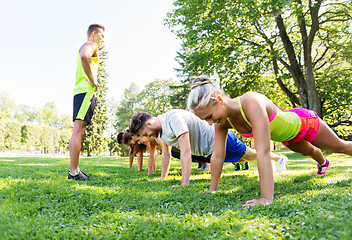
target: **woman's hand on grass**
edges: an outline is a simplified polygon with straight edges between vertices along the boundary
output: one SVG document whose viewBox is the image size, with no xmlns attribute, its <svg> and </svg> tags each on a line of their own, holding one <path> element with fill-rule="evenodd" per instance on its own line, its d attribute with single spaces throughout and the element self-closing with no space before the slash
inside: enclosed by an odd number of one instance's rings
<svg viewBox="0 0 352 240">
<path fill-rule="evenodd" d="M 210 193 L 215 194 L 217 192 L 214 190 L 208 189 L 210 190 L 208 190 L 202 193 Z"/>
<path fill-rule="evenodd" d="M 243 205 L 241 206 L 245 209 L 249 209 L 247 208 L 253 207 L 259 204 L 264 205 L 268 205 L 272 203 L 273 201 L 273 199 L 259 198 L 261 199 L 253 199 L 248 201 Z"/>
<path fill-rule="evenodd" d="M 172 185 L 171 188 L 182 187 L 188 186 L 188 184 L 184 185 L 180 184 L 181 185 Z"/>
</svg>

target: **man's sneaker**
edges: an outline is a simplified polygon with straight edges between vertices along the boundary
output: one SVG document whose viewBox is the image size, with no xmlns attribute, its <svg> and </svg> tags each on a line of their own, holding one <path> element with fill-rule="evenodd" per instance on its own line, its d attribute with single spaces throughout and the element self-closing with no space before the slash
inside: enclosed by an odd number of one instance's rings
<svg viewBox="0 0 352 240">
<path fill-rule="evenodd" d="M 320 164 L 317 165 L 318 169 L 318 171 L 316 175 L 317 176 L 319 176 L 324 175 L 329 167 L 330 164 L 329 160 L 328 160 L 325 158 L 326 161 L 324 165 L 320 165 Z"/>
<path fill-rule="evenodd" d="M 80 170 L 79 170 L 77 174 L 73 175 L 72 175 L 69 170 L 68 175 L 68 179 L 78 180 L 81 181 L 85 181 L 90 180 L 89 176 L 84 173 Z"/>
<path fill-rule="evenodd" d="M 245 163 L 241 163 L 242 169 L 243 170 L 249 170 L 250 169 L 249 162 L 243 162 Z"/>
<path fill-rule="evenodd" d="M 237 162 L 232 164 L 235 165 L 235 171 L 240 171 L 241 169 L 240 163 Z"/>
<path fill-rule="evenodd" d="M 275 163 L 276 172 L 278 173 L 286 171 L 286 167 L 288 159 L 286 156 L 282 155 L 278 156 L 280 157 L 278 161 L 276 162 Z"/>
</svg>

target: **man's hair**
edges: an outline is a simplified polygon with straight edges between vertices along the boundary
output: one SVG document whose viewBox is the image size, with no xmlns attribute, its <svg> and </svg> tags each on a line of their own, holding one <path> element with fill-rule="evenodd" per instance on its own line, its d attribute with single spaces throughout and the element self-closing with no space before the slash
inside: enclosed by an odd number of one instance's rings
<svg viewBox="0 0 352 240">
<path fill-rule="evenodd" d="M 88 29 L 87 32 L 87 36 L 89 37 L 92 33 L 94 31 L 98 31 L 99 29 L 103 29 L 101 30 L 105 31 L 105 27 L 99 24 L 91 24 Z"/>
<path fill-rule="evenodd" d="M 138 112 L 138 113 L 134 115 L 131 119 L 130 126 L 129 125 L 129 130 L 130 130 L 132 134 L 137 134 L 139 130 L 140 129 L 144 127 L 147 121 L 153 117 L 153 116 L 148 113 L 144 112 Z"/>
</svg>

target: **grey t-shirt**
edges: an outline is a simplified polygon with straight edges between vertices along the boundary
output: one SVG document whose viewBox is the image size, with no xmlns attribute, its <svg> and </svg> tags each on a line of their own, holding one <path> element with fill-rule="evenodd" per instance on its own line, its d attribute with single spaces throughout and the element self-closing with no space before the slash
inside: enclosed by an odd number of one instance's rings
<svg viewBox="0 0 352 240">
<path fill-rule="evenodd" d="M 215 136 L 214 123 L 210 126 L 206 121 L 202 120 L 195 115 L 191 112 L 186 110 L 180 109 L 173 109 L 163 114 L 158 116 L 162 127 L 162 132 L 160 137 L 167 145 L 172 146 L 179 148 L 178 139 L 179 136 L 189 131 L 191 150 L 192 154 L 202 156 L 208 156 L 212 153 L 214 145 L 214 134 Z"/>
</svg>

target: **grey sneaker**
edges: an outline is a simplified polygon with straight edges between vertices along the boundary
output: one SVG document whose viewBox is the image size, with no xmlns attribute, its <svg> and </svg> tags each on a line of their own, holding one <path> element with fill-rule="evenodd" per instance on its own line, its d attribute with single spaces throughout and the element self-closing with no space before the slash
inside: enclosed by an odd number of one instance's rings
<svg viewBox="0 0 352 240">
<path fill-rule="evenodd" d="M 81 181 L 85 181 L 90 180 L 89 176 L 84 173 L 80 170 L 79 171 L 77 174 L 73 175 L 72 175 L 69 170 L 68 175 L 68 179 L 71 179 Z"/>
<path fill-rule="evenodd" d="M 279 159 L 275 164 L 277 174 L 278 173 L 280 173 L 286 171 L 286 167 L 288 159 L 286 156 L 282 155 L 281 154 Z"/>
</svg>

